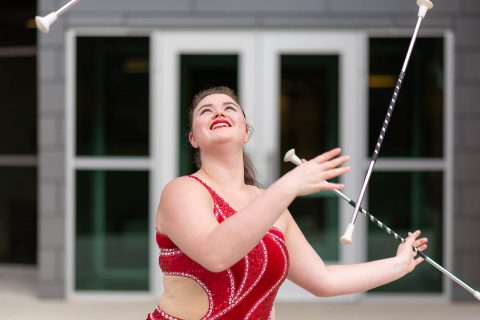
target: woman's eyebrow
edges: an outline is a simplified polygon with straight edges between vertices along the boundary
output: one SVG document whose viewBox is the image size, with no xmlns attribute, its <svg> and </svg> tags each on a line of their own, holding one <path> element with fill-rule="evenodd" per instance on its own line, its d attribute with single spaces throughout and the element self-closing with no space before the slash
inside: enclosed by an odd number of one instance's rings
<svg viewBox="0 0 480 320">
<path fill-rule="evenodd" d="M 229 105 L 233 105 L 237 107 L 238 108 L 240 107 L 234 102 L 230 101 L 228 102 L 224 102 L 223 104 L 224 106 Z"/>
<path fill-rule="evenodd" d="M 201 109 L 208 107 L 212 107 L 214 105 L 210 104 L 206 104 L 201 106 L 197 109 L 197 113 L 199 113 Z"/>
</svg>

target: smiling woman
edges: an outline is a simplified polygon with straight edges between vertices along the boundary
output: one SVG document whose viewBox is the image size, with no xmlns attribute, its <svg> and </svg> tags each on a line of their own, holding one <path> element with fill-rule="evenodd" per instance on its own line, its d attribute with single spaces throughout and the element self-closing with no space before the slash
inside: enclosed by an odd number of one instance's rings
<svg viewBox="0 0 480 320">
<path fill-rule="evenodd" d="M 415 246 L 421 251 L 425 250 L 427 239 L 418 239 L 420 231 L 412 233 L 405 242 L 399 246 L 396 257 L 350 266 L 327 266 L 310 245 L 289 212 L 288 207 L 296 197 L 328 190 L 344 188 L 342 184 L 324 182 L 348 172 L 350 167 L 341 167 L 350 157 L 340 155 L 341 150 L 337 148 L 324 153 L 288 172 L 265 190 L 256 186 L 252 168 L 245 160 L 244 145 L 249 141 L 249 132 L 245 115 L 233 91 L 226 87 L 214 87 L 201 92 L 195 96 L 190 113 L 191 129 L 188 136 L 191 146 L 197 150 L 198 170 L 191 175 L 179 177 L 168 183 L 163 190 L 157 211 L 156 238 L 160 251 L 159 263 L 164 275 L 164 291 L 157 309 L 148 315 L 149 319 L 275 319 L 275 314 L 273 305 L 279 288 L 287 277 L 292 281 L 317 296 L 331 296 L 364 291 L 397 279 L 413 270 L 423 259 L 413 259 L 411 246 Z"/>
<path fill-rule="evenodd" d="M 212 87 L 205 90 L 201 91 L 194 96 L 189 114 L 189 123 L 190 127 L 189 140 L 193 137 L 192 130 L 193 126 L 194 112 L 198 114 L 203 114 L 203 108 L 210 107 L 206 112 L 211 112 L 212 104 L 204 104 L 195 110 L 201 101 L 206 97 L 213 94 L 218 95 L 224 95 L 227 100 L 223 104 L 225 110 L 229 109 L 232 111 L 241 111 L 244 119 L 246 118 L 245 112 L 239 103 L 238 97 L 231 88 L 223 86 L 216 87 Z M 244 173 L 246 185 L 256 185 L 257 183 L 255 176 L 255 169 L 250 159 L 247 154 L 243 151 Z M 201 166 L 201 162 L 199 149 L 192 145 L 195 149 L 194 160 L 198 170 Z M 247 122 L 245 125 L 247 135 L 246 139 L 248 140 L 248 136 L 252 131 L 250 126 Z M 215 121 L 221 121 L 226 119 L 218 119 Z M 230 127 L 231 125 L 227 122 Z"/>
</svg>

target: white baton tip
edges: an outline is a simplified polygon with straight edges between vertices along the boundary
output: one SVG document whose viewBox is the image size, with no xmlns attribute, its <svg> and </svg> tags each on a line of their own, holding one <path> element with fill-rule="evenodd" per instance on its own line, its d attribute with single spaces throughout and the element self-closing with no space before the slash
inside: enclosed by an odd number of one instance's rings
<svg viewBox="0 0 480 320">
<path fill-rule="evenodd" d="M 433 8 L 433 3 L 429 0 L 417 0 L 417 4 L 419 7 L 418 17 L 420 17 L 424 18 L 426 14 L 429 9 Z"/>
<path fill-rule="evenodd" d="M 296 156 L 295 151 L 295 149 L 289 149 L 291 150 L 287 151 L 284 157 L 284 162 L 291 162 L 298 166 L 299 165 L 303 164 L 302 163 L 301 159 Z"/>
<path fill-rule="evenodd" d="M 352 237 L 355 226 L 353 223 L 349 223 L 346 230 L 344 234 L 340 239 L 340 242 L 345 245 L 351 244 L 353 241 L 352 242 Z"/>
<path fill-rule="evenodd" d="M 475 291 L 474 296 L 476 298 L 478 299 L 476 300 L 480 300 L 480 292 L 479 291 Z"/>
<path fill-rule="evenodd" d="M 57 20 L 58 17 L 55 11 L 43 17 L 39 16 L 35 16 L 35 22 L 37 27 L 40 31 L 44 33 L 48 33 L 50 28 L 50 25 Z"/>
</svg>

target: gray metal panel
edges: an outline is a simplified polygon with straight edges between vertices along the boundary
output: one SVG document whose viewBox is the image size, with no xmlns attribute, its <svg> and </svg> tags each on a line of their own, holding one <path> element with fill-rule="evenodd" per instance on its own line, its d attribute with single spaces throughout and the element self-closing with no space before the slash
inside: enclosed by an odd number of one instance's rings
<svg viewBox="0 0 480 320">
<path fill-rule="evenodd" d="M 465 0 L 465 11 L 468 13 L 480 13 L 480 1 L 476 0 Z"/>
<path fill-rule="evenodd" d="M 152 16 L 151 14 L 133 13 L 128 15 L 126 22 L 126 26 L 137 27 L 146 27 L 150 28 L 167 27 L 243 27 L 250 27 L 255 26 L 257 20 L 253 17 L 248 16 L 234 17 L 228 17 L 216 15 L 210 16 L 182 15 L 176 16 L 168 15 Z"/>
<path fill-rule="evenodd" d="M 474 52 L 467 52 L 465 55 L 465 59 L 463 63 L 464 71 L 464 76 L 466 80 L 473 81 L 480 81 L 480 51 L 476 51 Z M 479 31 L 480 33 L 480 29 L 477 30 L 478 37 L 480 38 L 480 34 L 478 34 Z M 478 101 L 477 104 L 478 106 Z"/>
<path fill-rule="evenodd" d="M 205 12 L 251 12 L 249 13 L 282 12 L 290 13 L 299 12 L 321 12 L 327 10 L 327 0 L 261 0 L 212 0 L 194 0 L 194 7 L 196 11 Z"/>
<path fill-rule="evenodd" d="M 480 20 L 477 16 L 477 18 L 462 18 L 457 20 L 456 31 L 456 42 L 458 46 L 480 46 L 480 37 L 479 33 L 480 27 Z"/>
<path fill-rule="evenodd" d="M 416 5 L 416 1 L 392 0 L 364 0 L 360 1 L 350 0 L 332 0 L 331 5 L 332 11 L 342 12 L 363 13 L 386 13 L 392 16 L 397 16 L 401 14 L 418 12 L 418 6 Z M 433 0 L 434 6 L 433 10 L 437 13 L 448 13 L 459 12 L 462 8 L 462 2 L 457 0 Z"/>
<path fill-rule="evenodd" d="M 480 84 L 467 84 L 456 84 L 456 96 L 455 111 L 456 115 L 473 116 L 478 115 L 479 111 L 480 112 L 479 108 L 478 101 L 480 101 Z"/>
<path fill-rule="evenodd" d="M 190 10 L 191 6 L 191 0 L 113 0 L 92 0 L 90 1 L 81 1 L 77 4 L 76 4 L 74 9 L 76 13 L 83 12 L 97 12 L 101 11 L 106 13 L 111 12 L 146 11 L 181 11 Z"/>
</svg>

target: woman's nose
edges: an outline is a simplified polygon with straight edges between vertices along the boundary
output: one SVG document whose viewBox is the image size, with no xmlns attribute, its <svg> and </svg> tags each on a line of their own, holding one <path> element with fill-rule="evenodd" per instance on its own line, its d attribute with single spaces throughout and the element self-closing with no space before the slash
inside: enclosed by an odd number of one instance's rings
<svg viewBox="0 0 480 320">
<path fill-rule="evenodd" d="M 223 118 L 224 114 L 222 110 L 217 110 L 215 111 L 214 112 L 214 118 L 220 117 L 221 115 Z"/>
</svg>

